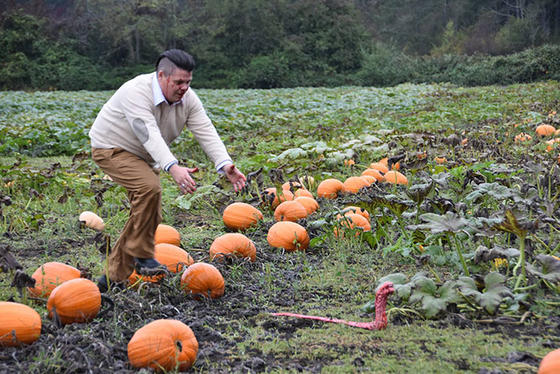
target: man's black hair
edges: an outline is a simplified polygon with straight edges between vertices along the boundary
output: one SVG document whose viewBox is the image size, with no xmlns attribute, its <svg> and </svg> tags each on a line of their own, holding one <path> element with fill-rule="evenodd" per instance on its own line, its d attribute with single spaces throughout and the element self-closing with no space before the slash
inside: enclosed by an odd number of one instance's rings
<svg viewBox="0 0 560 374">
<path fill-rule="evenodd" d="M 155 65 L 157 71 L 160 61 L 164 58 L 168 59 L 179 68 L 191 72 L 195 69 L 195 62 L 193 57 L 188 53 L 182 50 L 178 49 L 170 49 L 162 53 L 158 58 Z"/>
</svg>

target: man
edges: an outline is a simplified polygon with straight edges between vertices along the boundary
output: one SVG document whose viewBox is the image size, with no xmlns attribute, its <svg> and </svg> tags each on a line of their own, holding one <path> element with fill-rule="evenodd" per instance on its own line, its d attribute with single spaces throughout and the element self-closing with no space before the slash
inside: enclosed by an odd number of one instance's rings
<svg viewBox="0 0 560 374">
<path fill-rule="evenodd" d="M 193 134 L 209 158 L 213 161 L 218 172 L 224 173 L 237 192 L 245 186 L 246 178 L 234 165 L 224 145 L 195 92 L 190 87 L 195 62 L 191 55 L 181 50 L 171 49 L 161 54 L 156 63 L 156 72 L 138 76 L 123 84 L 101 109 L 89 133 L 92 149 L 92 157 L 96 164 L 117 183 L 126 188 L 131 207 L 130 216 L 107 260 L 108 280 L 104 274 L 97 280 L 101 292 L 107 291 L 109 283 L 126 281 L 134 269 L 141 274 L 153 274 L 165 268 L 154 259 L 154 236 L 156 228 L 161 221 L 161 189 L 158 170 L 162 169 L 170 174 L 182 193 L 193 193 L 196 189 L 196 184 L 190 175 L 198 169 L 180 166 L 177 159 L 168 148 L 186 126 Z"/>
</svg>

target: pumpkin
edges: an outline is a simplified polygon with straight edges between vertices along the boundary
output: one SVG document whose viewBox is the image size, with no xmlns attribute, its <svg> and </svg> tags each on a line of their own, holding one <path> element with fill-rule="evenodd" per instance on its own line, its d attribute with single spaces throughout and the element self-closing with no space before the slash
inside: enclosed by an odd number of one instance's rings
<svg viewBox="0 0 560 374">
<path fill-rule="evenodd" d="M 383 181 L 384 177 L 383 176 L 379 170 L 375 169 L 367 168 L 369 169 L 364 170 L 361 175 L 364 176 L 370 176 L 374 177 L 377 181 Z"/>
<path fill-rule="evenodd" d="M 375 177 L 368 175 L 364 175 L 359 178 L 362 178 L 367 184 L 368 187 L 370 185 L 377 182 L 377 179 Z"/>
<path fill-rule="evenodd" d="M 361 215 L 369 221 L 370 220 L 370 216 L 368 211 L 365 209 L 360 207 L 354 206 L 346 206 L 342 211 L 344 215 L 348 214 L 352 214 L 352 213 Z"/>
<path fill-rule="evenodd" d="M 105 224 L 102 218 L 97 215 L 96 213 L 89 211 L 85 211 L 80 214 L 78 219 L 81 223 L 87 227 L 100 231 L 103 231 L 105 227 Z"/>
<path fill-rule="evenodd" d="M 241 202 L 237 202 L 231 204 L 227 206 L 223 213 L 223 221 L 226 227 L 233 229 L 240 230 L 244 230 L 258 223 L 258 221 L 263 219 L 263 214 L 256 208 L 249 204 Z"/>
<path fill-rule="evenodd" d="M 289 190 L 291 191 L 297 189 L 295 188 L 299 188 L 303 187 L 301 183 L 298 181 L 289 181 L 282 184 L 282 190 Z"/>
<path fill-rule="evenodd" d="M 426 151 L 422 151 L 424 152 L 417 152 L 416 154 L 416 158 L 419 160 L 423 160 L 427 158 L 427 154 Z"/>
<path fill-rule="evenodd" d="M 357 227 L 361 227 L 364 232 L 371 231 L 371 226 L 369 220 L 365 218 L 362 215 L 354 213 L 348 213 L 343 216 L 338 216 L 338 222 L 341 228 L 353 229 Z M 339 227 L 335 227 L 334 231 L 335 237 L 344 237 L 344 233 L 339 230 Z M 356 236 L 360 235 L 360 231 L 356 232 Z"/>
<path fill-rule="evenodd" d="M 163 224 L 159 224 L 156 229 L 155 234 L 154 240 L 155 244 L 165 243 L 172 244 L 176 246 L 180 246 L 181 237 L 179 232 L 173 227 L 169 225 Z"/>
<path fill-rule="evenodd" d="M 185 266 L 188 266 L 194 263 L 193 259 L 186 251 L 179 247 L 175 245 L 166 243 L 160 243 L 155 245 L 154 257 L 157 261 L 166 266 L 169 271 L 175 273 L 181 272 Z"/>
<path fill-rule="evenodd" d="M 134 270 L 128 278 L 128 283 L 129 281 L 130 286 L 137 286 L 142 282 L 154 283 L 158 283 L 162 281 L 165 276 L 165 274 L 161 274 L 149 276 L 145 275 L 141 275 L 136 272 L 136 270 Z"/>
<path fill-rule="evenodd" d="M 293 200 L 295 195 L 288 189 L 283 189 L 278 195 L 276 188 L 273 187 L 265 189 L 264 194 L 267 195 L 267 204 L 274 210 L 281 202 Z"/>
<path fill-rule="evenodd" d="M 209 297 L 213 299 L 221 297 L 224 293 L 225 288 L 225 284 L 223 276 L 217 268 L 210 264 L 200 262 L 189 266 L 183 273 L 181 279 L 181 286 L 187 294 L 191 294 L 197 298 L 201 295 L 205 297 Z"/>
<path fill-rule="evenodd" d="M 59 317 L 61 322 L 64 324 L 87 322 L 93 319 L 99 312 L 101 305 L 101 294 L 99 288 L 93 281 L 83 278 L 68 280 L 56 287 L 52 292 L 47 302 L 47 308 L 49 312 L 49 317 L 52 317 L 54 309 Z"/>
<path fill-rule="evenodd" d="M 276 221 L 290 221 L 294 222 L 307 216 L 307 210 L 299 201 L 294 200 L 292 201 L 286 201 L 278 205 L 274 213 L 274 217 Z"/>
<path fill-rule="evenodd" d="M 448 160 L 444 157 L 435 157 L 434 160 L 437 164 L 445 164 L 447 161 Z"/>
<path fill-rule="evenodd" d="M 463 138 L 461 141 L 461 145 L 466 146 L 468 143 L 468 138 Z"/>
<path fill-rule="evenodd" d="M 547 136 L 554 135 L 556 130 L 555 127 L 547 124 L 542 124 L 538 126 L 537 126 L 535 131 L 536 131 L 537 134 L 541 136 Z"/>
<path fill-rule="evenodd" d="M 339 192 L 343 191 L 344 185 L 340 180 L 334 178 L 330 178 L 322 181 L 319 185 L 317 189 L 317 196 L 329 199 L 333 199 L 337 197 Z"/>
<path fill-rule="evenodd" d="M 272 247 L 283 248 L 288 251 L 303 250 L 307 249 L 310 239 L 306 229 L 302 226 L 294 222 L 288 221 L 282 221 L 276 223 L 270 227 L 267 236 L 267 241 Z"/>
<path fill-rule="evenodd" d="M 520 133 L 514 137 L 514 141 L 515 143 L 524 142 L 532 140 L 532 137 L 529 135 L 525 133 Z"/>
<path fill-rule="evenodd" d="M 41 333 L 42 322 L 39 313 L 30 307 L 24 304 L 14 302 L 0 301 L 0 346 L 18 346 L 24 344 L 30 344 L 37 340 Z"/>
<path fill-rule="evenodd" d="M 378 163 L 383 165 L 387 167 L 388 167 L 388 157 L 385 157 L 381 159 L 378 162 Z"/>
<path fill-rule="evenodd" d="M 215 239 L 211 245 L 209 250 L 210 260 L 214 260 L 216 258 L 223 258 L 224 255 L 235 255 L 238 257 L 244 257 L 249 258 L 253 263 L 256 259 L 256 248 L 254 243 L 244 235 L 240 233 L 227 233 Z"/>
<path fill-rule="evenodd" d="M 556 374 L 560 373 L 560 349 L 556 349 L 546 354 L 539 364 L 538 374 Z"/>
<path fill-rule="evenodd" d="M 391 170 L 386 173 L 384 177 L 385 177 L 385 182 L 395 184 L 402 184 L 407 185 L 408 181 L 406 177 L 401 173 L 395 170 Z"/>
<path fill-rule="evenodd" d="M 347 193 L 358 193 L 361 188 L 366 187 L 369 185 L 363 178 L 355 176 L 347 178 L 343 184 L 343 191 Z"/>
<path fill-rule="evenodd" d="M 379 171 L 384 174 L 388 172 L 388 168 L 387 165 L 384 164 L 379 162 L 373 162 L 375 163 L 371 163 L 369 166 L 370 169 L 374 169 Z"/>
<path fill-rule="evenodd" d="M 317 201 L 311 197 L 303 196 L 299 196 L 301 197 L 297 197 L 294 201 L 296 201 L 303 205 L 307 212 L 307 216 L 315 212 L 319 207 L 319 205 Z"/>
<path fill-rule="evenodd" d="M 547 140 L 546 143 L 547 144 L 546 149 L 547 152 L 552 151 L 560 141 L 560 138 L 555 138 L 553 139 Z"/>
<path fill-rule="evenodd" d="M 176 369 L 180 371 L 186 371 L 191 368 L 195 361 L 198 351 L 198 342 L 192 330 L 187 325 L 180 321 L 169 319 L 161 319 L 150 322 L 136 331 L 128 343 L 127 348 L 128 359 L 133 367 L 140 368 L 146 367 L 158 370 L 172 371 Z"/>
<path fill-rule="evenodd" d="M 344 160 L 344 165 L 350 167 L 354 165 L 355 165 L 355 161 L 352 159 L 347 159 L 349 160 Z"/>
<path fill-rule="evenodd" d="M 298 197 L 306 196 L 307 197 L 314 198 L 313 194 L 308 190 L 303 188 L 300 188 L 294 192 L 294 200 Z"/>
<path fill-rule="evenodd" d="M 79 270 L 72 266 L 57 262 L 47 262 L 39 267 L 32 275 L 32 277 L 36 282 L 34 287 L 28 289 L 33 296 L 40 297 L 48 297 L 51 293 L 53 289 L 63 282 L 73 279 L 80 278 L 81 274 Z"/>
</svg>

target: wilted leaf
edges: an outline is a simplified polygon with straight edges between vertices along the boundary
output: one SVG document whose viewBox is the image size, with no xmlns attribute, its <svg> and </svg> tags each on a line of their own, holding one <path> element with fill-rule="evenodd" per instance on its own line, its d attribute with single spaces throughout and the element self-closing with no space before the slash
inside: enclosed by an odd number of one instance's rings
<svg viewBox="0 0 560 374">
<path fill-rule="evenodd" d="M 528 263 L 527 266 L 527 271 L 532 274 L 546 280 L 554 282 L 560 282 L 560 260 L 552 256 L 541 254 L 539 254 L 536 258 L 540 266 L 536 266 Z"/>
<path fill-rule="evenodd" d="M 495 198 L 500 200 L 504 200 L 514 195 L 511 189 L 498 183 L 482 183 L 475 187 L 475 190 L 466 196 L 465 199 L 468 201 L 474 201 L 483 196 L 488 195 Z"/>
<path fill-rule="evenodd" d="M 512 257 L 518 257 L 520 254 L 519 250 L 515 248 L 507 248 L 495 247 L 490 249 L 484 246 L 479 246 L 475 252 L 473 262 L 477 264 L 482 261 L 485 262 L 491 261 L 497 258 L 504 258 L 508 259 Z"/>
<path fill-rule="evenodd" d="M 496 311 L 500 304 L 509 300 L 513 299 L 513 294 L 505 284 L 506 277 L 501 274 L 496 272 L 491 272 L 484 277 L 484 288 L 483 292 L 479 292 L 475 282 L 472 278 L 466 277 L 460 277 L 457 283 L 460 291 L 465 297 L 472 299 L 489 313 L 493 315 Z"/>
<path fill-rule="evenodd" d="M 420 219 L 426 222 L 426 224 L 412 225 L 406 227 L 413 230 L 418 229 L 427 229 L 434 233 L 450 232 L 454 233 L 465 229 L 468 225 L 468 221 L 455 213 L 451 212 L 447 212 L 443 215 L 440 215 L 432 213 L 427 213 L 420 215 Z"/>
</svg>

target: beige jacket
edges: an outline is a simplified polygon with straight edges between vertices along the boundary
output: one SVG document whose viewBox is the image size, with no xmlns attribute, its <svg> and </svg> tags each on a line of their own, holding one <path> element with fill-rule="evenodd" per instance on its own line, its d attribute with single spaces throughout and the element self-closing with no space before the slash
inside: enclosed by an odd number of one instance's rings
<svg viewBox="0 0 560 374">
<path fill-rule="evenodd" d="M 89 132 L 92 148 L 122 148 L 144 159 L 154 168 L 166 168 L 178 160 L 169 149 L 169 144 L 178 137 L 185 126 L 190 130 L 207 155 L 214 163 L 217 169 L 232 162 L 230 157 L 224 145 L 211 121 L 207 115 L 200 100 L 192 88 L 187 91 L 180 102 L 171 105 L 163 98 L 155 73 L 139 75 L 121 86 L 101 109 Z"/>
</svg>

